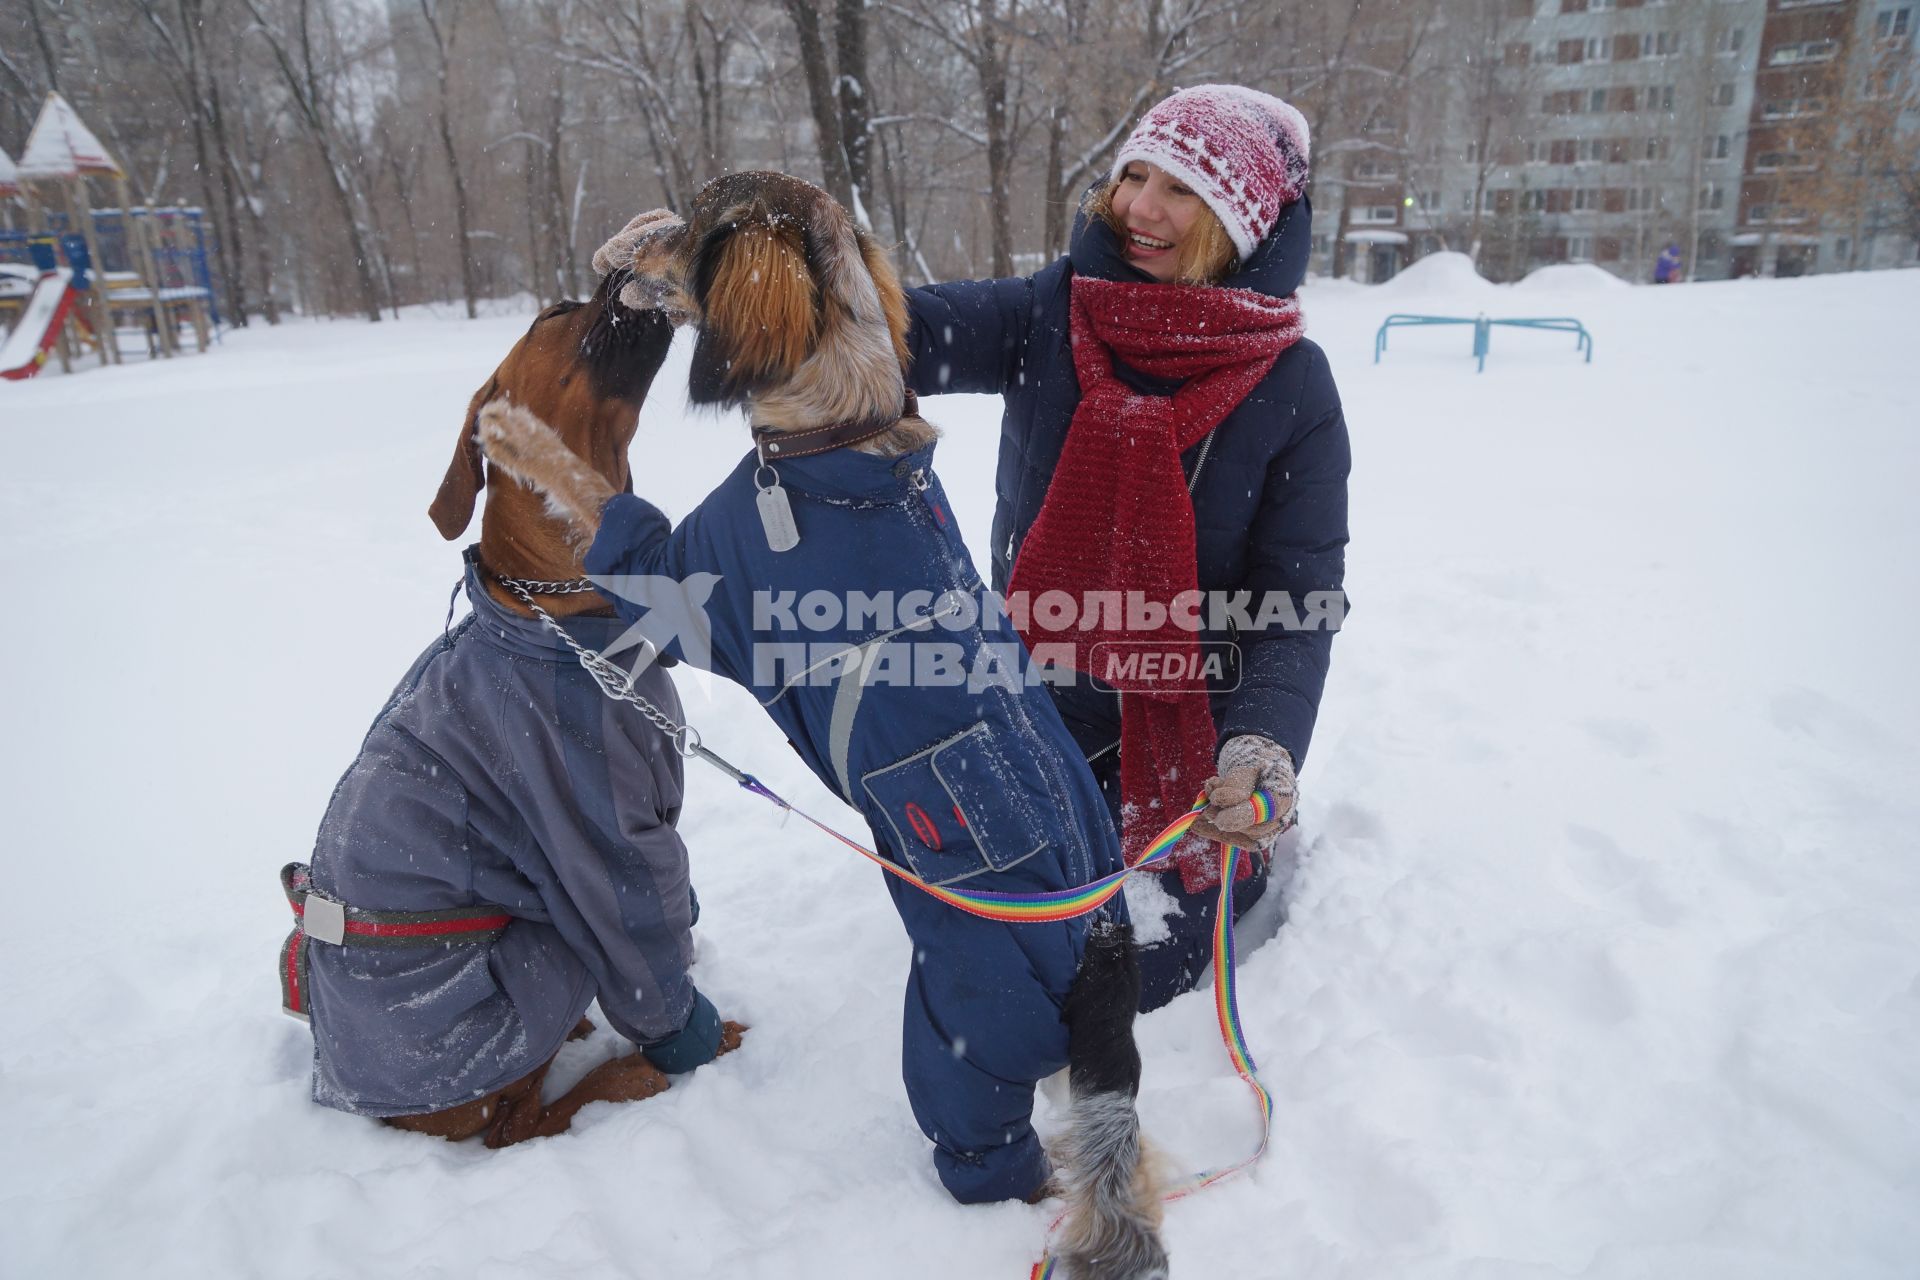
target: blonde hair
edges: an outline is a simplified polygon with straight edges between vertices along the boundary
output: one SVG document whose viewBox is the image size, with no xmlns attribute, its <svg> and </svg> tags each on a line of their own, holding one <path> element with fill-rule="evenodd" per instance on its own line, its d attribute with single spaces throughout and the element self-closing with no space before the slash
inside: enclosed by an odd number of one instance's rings
<svg viewBox="0 0 1920 1280">
<path fill-rule="evenodd" d="M 1237 264 L 1236 248 L 1219 219 L 1204 202 L 1193 227 L 1177 248 L 1175 282 L 1192 285 L 1214 285 L 1220 283 Z M 1102 218 L 1124 241 L 1127 230 L 1115 213 L 1111 199 L 1118 183 L 1110 178 L 1091 191 L 1082 206 L 1085 215 Z"/>
</svg>

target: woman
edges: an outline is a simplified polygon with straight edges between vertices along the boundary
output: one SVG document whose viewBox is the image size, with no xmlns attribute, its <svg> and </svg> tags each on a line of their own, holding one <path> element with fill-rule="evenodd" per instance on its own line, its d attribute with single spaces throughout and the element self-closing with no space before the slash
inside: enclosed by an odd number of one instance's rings
<svg viewBox="0 0 1920 1280">
<path fill-rule="evenodd" d="M 910 291 L 912 382 L 917 393 L 986 392 L 1005 396 L 992 543 L 994 587 L 1009 596 L 1030 648 L 1070 672 L 1052 688 L 1062 714 L 1104 788 L 1130 857 L 1205 790 L 1209 803 L 1165 883 L 1177 907 L 1158 931 L 1135 894 L 1145 1011 L 1192 987 L 1209 960 L 1220 870 L 1214 839 L 1262 850 L 1243 863 L 1232 901 L 1237 918 L 1265 891 L 1273 843 L 1294 821 L 1295 773 L 1305 756 L 1342 611 L 1349 447 L 1340 402 L 1323 352 L 1302 337 L 1297 294 L 1310 255 L 1307 122 L 1282 100 L 1238 86 L 1198 86 L 1154 106 L 1119 151 L 1109 179 L 1088 194 L 1067 255 L 1031 277 L 938 285 Z M 1279 800 L 1271 819 L 1255 825 L 1248 795 L 1258 786 Z M 1076 612 L 1021 607 L 1065 591 Z"/>
</svg>

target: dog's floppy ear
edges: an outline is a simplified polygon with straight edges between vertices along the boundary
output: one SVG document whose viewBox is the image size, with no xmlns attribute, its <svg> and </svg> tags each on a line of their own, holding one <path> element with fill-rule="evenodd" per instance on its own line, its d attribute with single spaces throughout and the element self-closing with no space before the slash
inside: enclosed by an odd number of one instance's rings
<svg viewBox="0 0 1920 1280">
<path fill-rule="evenodd" d="M 895 352 L 904 370 L 910 361 L 907 340 L 909 317 L 904 293 L 889 257 L 874 237 L 862 229 L 855 229 L 862 257 L 877 290 Z"/>
<path fill-rule="evenodd" d="M 483 457 L 475 435 L 479 411 L 494 397 L 498 387 L 497 377 L 490 377 L 471 399 L 463 421 L 455 452 L 428 513 L 443 538 L 450 541 L 460 537 L 470 523 L 478 493 L 484 485 Z"/>
<path fill-rule="evenodd" d="M 696 404 L 738 405 L 755 392 L 785 384 L 813 350 L 820 322 L 818 286 L 808 262 L 802 230 L 791 218 L 774 214 L 757 202 L 730 209 L 712 221 L 712 227 L 695 250 L 687 276 L 702 316 L 689 376 L 689 400 Z"/>
</svg>

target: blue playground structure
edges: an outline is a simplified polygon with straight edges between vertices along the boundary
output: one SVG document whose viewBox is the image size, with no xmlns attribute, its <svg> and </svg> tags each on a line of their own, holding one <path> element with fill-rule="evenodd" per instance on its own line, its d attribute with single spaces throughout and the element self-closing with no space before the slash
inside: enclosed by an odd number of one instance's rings
<svg viewBox="0 0 1920 1280">
<path fill-rule="evenodd" d="M 212 230 L 201 208 L 189 206 L 150 208 L 142 206 L 131 210 L 136 223 L 146 230 L 162 294 L 179 290 L 198 290 L 205 301 L 214 330 L 225 326 L 218 310 L 219 293 L 211 246 Z M 100 271 L 117 277 L 138 274 L 139 266 L 129 247 L 125 215 L 118 209 L 92 210 Z M 34 265 L 28 242 L 49 232 L 60 237 L 64 253 L 69 244 L 83 244 L 64 212 L 48 211 L 44 232 L 0 231 L 0 263 Z"/>
<path fill-rule="evenodd" d="M 203 353 L 217 337 L 221 322 L 207 220 L 198 208 L 135 207 L 126 173 L 59 93 L 48 93 L 17 163 L 0 152 L 0 248 L 0 316 L 10 317 L 0 341 L 0 379 L 17 380 L 36 376 L 56 354 L 63 369 L 71 369 L 74 355 L 84 349 L 97 354 L 104 366 L 122 363 L 122 335 L 131 335 L 154 358 L 179 355 L 188 336 Z M 111 181 L 118 208 L 95 209 L 90 184 Z"/>
<path fill-rule="evenodd" d="M 1492 327 L 1497 326 L 1576 333 L 1576 352 L 1584 352 L 1586 363 L 1592 363 L 1593 343 L 1591 334 L 1579 320 L 1571 317 L 1493 318 L 1483 314 L 1475 317 L 1432 316 L 1396 313 L 1388 316 L 1376 333 L 1374 363 L 1378 363 L 1386 349 L 1389 330 L 1395 328 L 1459 325 L 1473 325 L 1473 355 L 1477 361 L 1477 372 L 1484 372 L 1486 358 L 1489 352 Z"/>
</svg>

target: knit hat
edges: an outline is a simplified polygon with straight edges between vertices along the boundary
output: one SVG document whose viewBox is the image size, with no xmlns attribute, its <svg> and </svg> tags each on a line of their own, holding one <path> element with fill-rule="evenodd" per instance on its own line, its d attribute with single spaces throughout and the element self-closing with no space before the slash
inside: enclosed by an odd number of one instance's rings
<svg viewBox="0 0 1920 1280">
<path fill-rule="evenodd" d="M 1298 110 L 1274 96 L 1238 85 L 1204 85 L 1179 91 L 1152 107 L 1117 153 L 1111 176 L 1117 180 L 1128 162 L 1142 159 L 1174 175 L 1196 192 L 1219 219 L 1244 261 L 1272 229 L 1283 209 L 1301 196 L 1308 178 L 1309 126 Z"/>
</svg>

